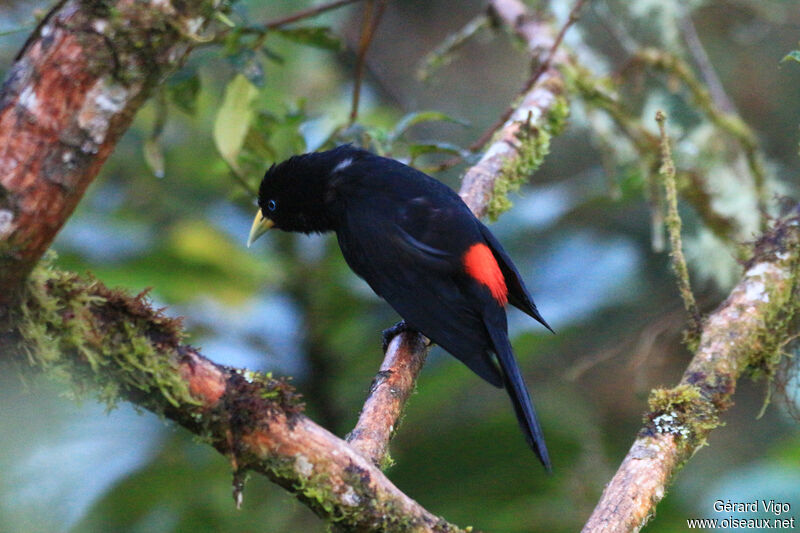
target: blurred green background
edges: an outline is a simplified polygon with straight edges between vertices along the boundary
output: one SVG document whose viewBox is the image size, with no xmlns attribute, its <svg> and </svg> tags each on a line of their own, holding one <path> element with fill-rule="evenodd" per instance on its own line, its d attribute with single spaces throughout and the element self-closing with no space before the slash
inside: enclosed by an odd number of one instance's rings
<svg viewBox="0 0 800 533">
<path fill-rule="evenodd" d="M 349 6 L 294 26 L 327 26 L 342 45 L 313 38 L 311 47 L 296 35 L 268 34 L 264 49 L 249 55 L 232 43 L 200 47 L 171 81 L 160 105 L 155 98 L 141 112 L 54 245 L 61 266 L 137 292 L 151 286 L 153 302 L 186 319 L 191 341 L 215 362 L 290 375 L 305 399 L 309 416 L 342 437 L 353 427 L 371 380 L 381 363 L 380 332 L 399 318 L 346 268 L 333 237 L 269 234 L 248 251 L 244 245 L 256 205 L 215 148 L 214 126 L 227 86 L 239 71 L 261 85 L 254 99 L 254 125 L 239 160 L 245 181 L 255 185 L 270 163 L 318 146 L 349 113 L 361 7 Z M 512 340 L 540 416 L 554 463 L 554 475 L 547 476 L 523 441 L 505 394 L 491 387 L 439 349 L 433 349 L 394 443 L 389 478 L 423 506 L 455 523 L 493 532 L 575 531 L 583 524 L 639 429 L 651 387 L 676 384 L 691 355 L 679 342 L 685 319 L 666 254 L 653 251 L 641 166 L 608 120 L 575 101 L 567 130 L 553 141 L 551 155 L 492 228 L 514 258 L 555 337 L 516 310 L 509 315 Z M 324 531 L 326 525 L 281 489 L 254 475 L 247 484 L 242 511 L 234 509 L 227 461 L 181 429 L 124 404 L 109 412 L 90 398 L 73 400 L 62 383 L 5 369 L 0 374 L 0 532 Z M 728 0 L 703 2 L 598 0 L 590 5 L 565 42 L 581 61 L 602 76 L 623 70 L 632 52 L 644 46 L 660 46 L 692 61 L 685 40 L 689 16 L 731 102 L 759 135 L 771 177 L 770 207 L 778 213 L 783 195 L 797 198 L 800 64 L 779 62 L 800 40 L 800 15 L 793 1 Z M 359 123 L 378 140 L 409 112 L 436 109 L 468 124 L 424 123 L 411 129 L 392 154 L 404 158 L 412 144 L 430 140 L 466 146 L 502 113 L 529 74 L 528 54 L 504 32 L 484 29 L 424 83 L 414 76 L 424 55 L 482 11 L 482 1 L 390 1 L 368 56 Z M 715 517 L 713 501 L 771 499 L 791 503 L 791 515 L 800 518 L 800 431 L 786 404 L 775 399 L 757 420 L 770 385 L 743 378 L 724 423 L 678 476 L 647 531 L 686 531 L 686 518 Z M 662 75 L 627 79 L 626 103 L 652 132 L 655 108 L 668 111 L 678 164 L 704 168 L 720 210 L 742 222 L 741 242 L 755 237 L 753 200 L 740 164 L 679 89 Z M 704 311 L 713 310 L 740 274 L 731 252 L 711 236 L 691 210 L 682 206 L 685 240 L 697 296 Z M 5 73 L 46 2 L 9 2 L 0 11 L 0 69 Z M 238 25 L 257 25 L 310 4 L 285 1 L 237 1 L 229 18 Z M 557 21 L 566 20 L 569 3 L 530 6 L 554 11 Z M 462 166 L 436 176 L 457 189 Z M 797 378 L 785 377 L 788 399 L 797 402 Z M 161 135 L 152 136 L 165 112 L 169 111 Z"/>
</svg>

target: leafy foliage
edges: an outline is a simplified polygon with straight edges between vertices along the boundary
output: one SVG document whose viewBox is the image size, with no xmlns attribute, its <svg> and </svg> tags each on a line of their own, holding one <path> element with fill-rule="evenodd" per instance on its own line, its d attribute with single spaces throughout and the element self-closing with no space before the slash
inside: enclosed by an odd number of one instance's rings
<svg viewBox="0 0 800 533">
<path fill-rule="evenodd" d="M 244 143 L 252 120 L 255 115 L 253 103 L 258 94 L 256 86 L 244 75 L 238 74 L 227 84 L 223 101 L 217 114 L 214 126 L 214 139 L 221 156 L 236 172 L 239 168 L 237 158 Z"/>
</svg>

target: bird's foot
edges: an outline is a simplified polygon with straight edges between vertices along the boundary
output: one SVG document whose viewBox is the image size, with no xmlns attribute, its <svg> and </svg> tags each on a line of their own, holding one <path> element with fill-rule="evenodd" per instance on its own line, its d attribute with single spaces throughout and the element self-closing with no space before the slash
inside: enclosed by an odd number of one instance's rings
<svg viewBox="0 0 800 533">
<path fill-rule="evenodd" d="M 409 331 L 414 331 L 406 322 L 405 320 L 401 320 L 393 326 L 382 331 L 382 347 L 385 354 L 386 351 L 390 343 L 394 337 L 401 333 Z"/>
</svg>

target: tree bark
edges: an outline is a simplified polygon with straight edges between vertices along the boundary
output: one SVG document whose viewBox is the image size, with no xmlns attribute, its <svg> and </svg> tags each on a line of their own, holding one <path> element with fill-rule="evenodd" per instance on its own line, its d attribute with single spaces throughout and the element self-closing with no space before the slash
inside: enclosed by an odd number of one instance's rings
<svg viewBox="0 0 800 533">
<path fill-rule="evenodd" d="M 720 415 L 731 406 L 738 378 L 749 369 L 773 373 L 782 356 L 782 350 L 796 329 L 795 318 L 800 310 L 800 214 L 779 223 L 756 243 L 754 257 L 749 263 L 744 276 L 724 302 L 704 321 L 699 345 L 679 384 L 673 390 L 656 389 L 650 393 L 650 411 L 645 418 L 645 424 L 583 529 L 584 533 L 638 531 L 647 523 L 676 473 L 706 441 L 708 433 L 720 424 Z"/>
<path fill-rule="evenodd" d="M 151 307 L 142 294 L 132 298 L 121 291 L 109 290 L 98 282 L 43 265 L 36 267 L 27 281 L 16 316 L 14 334 L 0 337 L 0 352 L 18 354 L 17 360 L 28 362 L 35 368 L 68 377 L 76 391 L 92 391 L 111 406 L 121 398 L 171 419 L 198 435 L 230 460 L 235 476 L 235 497 L 242 495 L 238 482 L 248 470 L 260 472 L 295 495 L 321 517 L 352 531 L 458 532 L 462 530 L 433 515 L 394 486 L 377 467 L 348 444 L 304 416 L 299 396 L 283 381 L 254 372 L 220 366 L 203 357 L 198 350 L 182 342 L 184 335 L 180 322 Z"/>
<path fill-rule="evenodd" d="M 5 81 L 0 98 L 0 271 L 0 319 L 18 293 L 22 281 L 42 255 L 71 213 L 140 107 L 157 84 L 179 65 L 194 43 L 194 32 L 206 25 L 218 1 L 198 0 L 185 2 L 122 0 L 91 3 L 69 0 L 61 3 L 46 16 L 19 54 Z"/>
</svg>

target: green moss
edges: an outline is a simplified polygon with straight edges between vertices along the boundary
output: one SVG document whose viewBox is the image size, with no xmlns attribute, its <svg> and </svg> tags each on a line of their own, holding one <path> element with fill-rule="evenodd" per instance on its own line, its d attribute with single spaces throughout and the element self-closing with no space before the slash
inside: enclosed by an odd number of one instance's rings
<svg viewBox="0 0 800 533">
<path fill-rule="evenodd" d="M 520 143 L 517 149 L 516 157 L 508 158 L 495 181 L 492 195 L 487 207 L 487 214 L 491 220 L 496 220 L 499 215 L 511 208 L 512 204 L 508 197 L 509 193 L 519 189 L 539 167 L 548 153 L 552 137 L 563 131 L 569 112 L 569 106 L 566 98 L 559 96 L 538 125 L 526 123 L 521 123 L 517 137 Z"/>
<path fill-rule="evenodd" d="M 566 126 L 567 120 L 570 113 L 570 108 L 567 99 L 563 97 L 559 97 L 551 108 L 546 118 L 549 130 L 552 136 L 556 136 L 561 134 Z"/>
<path fill-rule="evenodd" d="M 654 116 L 659 128 L 661 144 L 661 156 L 662 162 L 659 172 L 663 182 L 667 207 L 667 213 L 664 221 L 668 231 L 670 242 L 672 266 L 677 279 L 678 289 L 689 317 L 689 326 L 684 332 L 684 342 L 692 353 L 696 351 L 702 331 L 702 321 L 691 286 L 688 267 L 684 255 L 681 235 L 682 221 L 678 211 L 678 198 L 676 180 L 676 172 L 669 140 L 665 127 L 667 115 L 659 109 Z"/>
<path fill-rule="evenodd" d="M 370 472 L 354 464 L 345 470 L 341 481 L 332 479 L 328 475 L 309 471 L 310 465 L 304 457 L 298 456 L 293 460 L 288 458 L 272 459 L 266 462 L 261 460 L 260 465 L 267 465 L 264 471 L 271 479 L 295 493 L 299 500 L 305 503 L 317 514 L 328 521 L 330 531 L 378 531 L 411 532 L 421 531 L 458 532 L 462 530 L 442 520 L 434 524 L 424 524 L 407 516 L 405 512 L 392 501 L 380 497 L 375 491 L 376 484 L 372 480 Z M 340 489 L 342 481 L 348 487 L 343 495 L 333 488 Z"/>
<path fill-rule="evenodd" d="M 679 447 L 685 448 L 682 455 L 688 458 L 693 450 L 706 444 L 706 435 L 715 428 L 721 425 L 718 415 L 718 409 L 697 385 L 687 384 L 681 384 L 671 389 L 652 389 L 648 402 L 650 411 L 645 417 L 645 426 L 641 433 L 647 435 L 662 433 L 671 434 L 676 437 Z"/>
<path fill-rule="evenodd" d="M 379 467 L 383 472 L 395 465 L 395 461 L 387 450 L 387 452 L 381 460 Z"/>
<path fill-rule="evenodd" d="M 798 278 L 800 278 L 800 253 L 796 227 L 800 224 L 800 217 L 793 217 L 778 224 L 774 230 L 766 234 L 756 243 L 754 256 L 746 266 L 747 271 L 761 261 L 768 261 L 776 257 L 780 258 L 779 268 L 788 272 L 789 276 L 784 283 L 772 284 L 765 283 L 765 288 L 772 286 L 761 298 L 770 304 L 765 308 L 763 320 L 764 327 L 740 349 L 745 358 L 739 365 L 755 379 L 763 377 L 770 381 L 774 378 L 786 353 L 786 345 L 795 339 L 798 311 L 800 311 L 800 301 L 797 297 Z M 765 404 L 770 400 L 767 396 Z"/>
<path fill-rule="evenodd" d="M 82 18 L 73 22 L 76 27 L 88 27 L 101 28 L 92 32 L 75 32 L 76 37 L 81 40 L 84 47 L 97 51 L 99 43 L 102 47 L 97 53 L 88 58 L 87 70 L 98 76 L 108 73 L 110 65 L 115 81 L 127 86 L 144 81 L 151 87 L 177 66 L 175 62 L 178 56 L 163 52 L 180 41 L 192 43 L 205 40 L 189 33 L 186 29 L 194 19 L 209 20 L 220 7 L 218 2 L 176 2 L 156 10 L 147 2 L 131 2 L 121 8 L 109 1 L 88 2 L 85 10 L 78 14 Z"/>
<path fill-rule="evenodd" d="M 707 434 L 720 425 L 719 414 L 730 406 L 736 382 L 742 373 L 748 371 L 757 377 L 762 375 L 772 379 L 784 354 L 786 344 L 793 339 L 800 300 L 796 295 L 800 264 L 798 257 L 798 228 L 800 216 L 781 221 L 756 243 L 754 258 L 745 266 L 749 279 L 745 288 L 749 302 L 737 302 L 738 305 L 752 306 L 759 319 L 756 327 L 746 326 L 731 342 L 732 353 L 722 355 L 726 360 L 718 360 L 718 356 L 695 359 L 680 385 L 672 389 L 657 389 L 651 392 L 649 401 L 650 407 L 641 436 L 650 436 L 660 433 L 668 433 L 676 436 L 681 455 L 686 460 L 697 447 L 704 445 Z M 711 321 L 705 324 L 704 335 L 728 338 L 730 324 L 714 325 Z M 759 271 L 765 278 L 759 279 Z"/>
<path fill-rule="evenodd" d="M 754 380 L 765 379 L 768 384 L 762 406 L 757 418 L 763 415 L 770 403 L 773 383 L 781 368 L 784 357 L 793 357 L 786 350 L 786 346 L 796 339 L 796 334 L 789 334 L 796 330 L 797 305 L 784 305 L 772 306 L 764 321 L 769 327 L 761 331 L 749 344 L 743 347 L 747 356 L 745 362 L 744 369 Z M 780 296 L 777 291 L 772 291 L 768 297 L 773 302 Z M 795 272 L 795 277 L 799 274 Z"/>
<path fill-rule="evenodd" d="M 143 294 L 132 297 L 121 292 L 109 290 L 97 281 L 57 270 L 45 262 L 34 269 L 26 284 L 25 291 L 14 323 L 20 336 L 18 346 L 32 366 L 71 382 L 76 393 L 84 394 L 86 390 L 95 390 L 102 401 L 112 408 L 122 395 L 127 396 L 157 393 L 171 406 L 196 404 L 177 368 L 177 357 L 164 357 L 162 350 L 176 350 L 181 336 L 179 322 L 151 309 Z M 145 406 L 160 411 L 160 402 L 154 401 Z"/>
<path fill-rule="evenodd" d="M 238 444 L 241 436 L 252 430 L 266 431 L 274 416 L 285 416 L 289 427 L 296 423 L 302 406 L 292 388 L 283 380 L 273 379 L 266 374 L 220 368 L 225 374 L 225 396 L 214 405 L 198 409 L 179 370 L 201 356 L 181 343 L 179 323 L 152 309 L 141 294 L 134 297 L 107 289 L 97 281 L 60 271 L 45 263 L 36 267 L 27 283 L 21 306 L 14 318 L 17 346 L 31 365 L 50 374 L 66 378 L 79 394 L 92 389 L 112 407 L 120 399 L 132 399 L 138 405 L 174 418 L 231 458 L 237 490 L 241 490 L 242 472 L 250 468 L 257 469 L 293 493 L 322 517 L 348 530 L 355 527 L 372 530 L 409 531 L 428 530 L 459 531 L 444 521 L 433 524 L 422 524 L 408 516 L 393 500 L 383 501 L 370 470 L 353 465 L 346 469 L 342 480 L 333 479 L 303 456 L 262 458 L 256 456 Z M 342 481 L 347 486 L 342 494 Z"/>
</svg>

